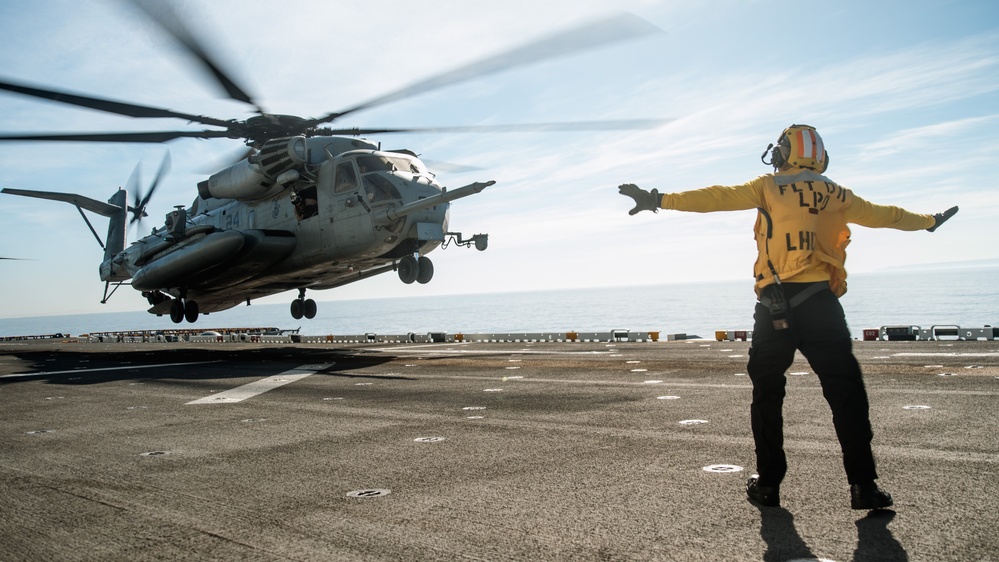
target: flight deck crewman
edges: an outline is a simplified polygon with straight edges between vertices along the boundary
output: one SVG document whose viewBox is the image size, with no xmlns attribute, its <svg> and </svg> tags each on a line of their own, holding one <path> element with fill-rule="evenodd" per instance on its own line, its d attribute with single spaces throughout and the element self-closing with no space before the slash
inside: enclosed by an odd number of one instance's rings
<svg viewBox="0 0 999 562">
<path fill-rule="evenodd" d="M 696 190 L 661 194 L 655 189 L 650 192 L 631 184 L 620 185 L 619 192 L 635 200 L 632 215 L 644 210 L 668 209 L 698 212 L 759 210 L 754 229 L 759 255 L 754 267 L 756 296 L 755 322 L 747 369 L 753 385 L 751 415 L 758 474 L 747 481 L 747 496 L 763 506 L 779 506 L 779 488 L 788 467 L 784 450 L 782 409 L 785 392 L 785 374 L 799 349 L 816 373 L 833 414 L 833 423 L 842 451 L 853 509 L 874 509 L 892 506 L 892 497 L 877 486 L 868 399 L 839 298 L 846 292 L 845 250 L 850 241 L 849 222 L 872 228 L 891 228 L 908 231 L 933 231 L 957 212 L 957 206 L 935 215 L 916 214 L 898 207 L 872 204 L 823 175 L 828 165 L 829 157 L 815 128 L 805 125 L 793 125 L 784 130 L 775 146 L 770 144 L 763 156 L 770 154 L 775 171 L 737 186 L 714 186 Z"/>
</svg>

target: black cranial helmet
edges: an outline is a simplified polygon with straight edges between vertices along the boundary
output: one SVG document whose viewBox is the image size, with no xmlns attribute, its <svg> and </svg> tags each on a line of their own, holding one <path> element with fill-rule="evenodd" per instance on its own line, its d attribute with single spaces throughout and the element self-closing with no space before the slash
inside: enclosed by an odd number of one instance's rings
<svg viewBox="0 0 999 562">
<path fill-rule="evenodd" d="M 772 154 L 770 162 L 763 160 L 765 164 L 773 165 L 776 171 L 787 165 L 795 167 L 813 170 L 819 173 L 825 172 L 829 163 L 829 158 L 822 139 L 814 128 L 808 125 L 802 125 L 794 124 L 784 130 L 778 140 L 776 145 L 771 144 L 763 154 L 764 159 L 768 153 Z"/>
</svg>

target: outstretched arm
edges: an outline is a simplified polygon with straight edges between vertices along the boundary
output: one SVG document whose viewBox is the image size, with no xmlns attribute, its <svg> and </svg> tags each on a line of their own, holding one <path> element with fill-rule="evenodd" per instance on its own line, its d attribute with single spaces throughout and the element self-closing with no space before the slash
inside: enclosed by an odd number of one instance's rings
<svg viewBox="0 0 999 562">
<path fill-rule="evenodd" d="M 874 204 L 850 193 L 851 200 L 847 209 L 846 216 L 847 221 L 853 223 L 872 228 L 891 228 L 908 231 L 927 230 L 932 232 L 957 212 L 959 207 L 953 207 L 942 213 L 931 215 L 913 213 L 900 207 Z"/>
<path fill-rule="evenodd" d="M 635 207 L 629 211 L 630 216 L 647 209 L 657 212 L 659 208 L 696 212 L 728 211 L 754 209 L 763 205 L 762 182 L 759 178 L 746 184 L 735 186 L 715 186 L 674 193 L 660 194 L 655 188 L 650 192 L 642 189 L 633 183 L 619 185 L 619 192 L 635 200 Z"/>
</svg>

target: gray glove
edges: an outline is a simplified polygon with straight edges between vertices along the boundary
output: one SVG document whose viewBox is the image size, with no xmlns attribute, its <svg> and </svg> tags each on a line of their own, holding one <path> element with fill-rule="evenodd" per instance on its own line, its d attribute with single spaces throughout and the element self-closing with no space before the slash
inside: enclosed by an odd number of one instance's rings
<svg viewBox="0 0 999 562">
<path fill-rule="evenodd" d="M 623 184 L 619 186 L 619 193 L 632 198 L 635 202 L 635 207 L 629 211 L 629 215 L 634 215 L 641 211 L 650 210 L 657 213 L 660 207 L 661 200 L 661 196 L 655 188 L 650 192 L 642 189 L 634 184 Z"/>
<path fill-rule="evenodd" d="M 930 232 L 933 232 L 940 226 L 950 218 L 957 213 L 959 209 L 958 206 L 954 206 L 942 213 L 938 213 L 933 215 L 935 220 L 935 224 L 931 227 L 926 229 Z"/>
</svg>

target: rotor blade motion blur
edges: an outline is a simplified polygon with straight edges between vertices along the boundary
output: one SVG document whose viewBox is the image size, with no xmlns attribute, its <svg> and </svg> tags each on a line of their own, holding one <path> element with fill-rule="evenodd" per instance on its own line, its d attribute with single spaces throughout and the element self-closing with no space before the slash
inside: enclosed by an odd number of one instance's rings
<svg viewBox="0 0 999 562">
<path fill-rule="evenodd" d="M 222 87 L 230 98 L 256 106 L 259 112 L 263 113 L 259 106 L 246 91 L 231 78 L 231 74 L 224 71 L 215 58 L 209 55 L 203 43 L 197 39 L 173 8 L 169 2 L 144 0 L 130 0 L 133 4 L 147 14 L 152 20 L 173 37 L 205 66 Z"/>
<path fill-rule="evenodd" d="M 135 205 L 128 209 L 133 215 L 129 224 L 134 224 L 141 221 L 141 219 L 147 215 L 145 211 L 147 205 L 156 189 L 171 167 L 171 161 L 170 152 L 167 151 L 154 179 L 149 188 L 143 196 L 141 189 L 139 177 L 139 166 L 138 164 L 129 181 L 129 191 L 135 194 Z"/>
<path fill-rule="evenodd" d="M 622 13 L 564 31 L 502 53 L 466 65 L 438 75 L 341 111 L 313 120 L 313 125 L 331 121 L 348 114 L 421 94 L 455 84 L 502 71 L 584 51 L 593 48 L 639 37 L 661 31 L 658 27 L 639 17 L 629 13 Z"/>
<path fill-rule="evenodd" d="M 234 138 L 228 131 L 164 131 L 162 132 L 131 132 L 109 133 L 68 133 L 0 135 L 0 141 L 58 141 L 91 142 L 149 143 L 160 143 L 179 138 Z"/>
<path fill-rule="evenodd" d="M 633 120 L 562 122 L 528 124 L 482 125 L 439 127 L 389 128 L 348 128 L 323 130 L 325 134 L 358 136 L 361 135 L 397 133 L 457 133 L 480 132 L 563 132 L 609 130 L 628 130 L 651 129 L 667 123 L 672 120 L 639 119 Z"/>
<path fill-rule="evenodd" d="M 230 123 L 222 120 L 172 111 L 153 107 L 121 102 L 48 89 L 32 87 L 21 84 L 0 80 L 0 89 L 58 102 L 136 118 L 177 118 L 204 124 L 228 127 Z"/>
<path fill-rule="evenodd" d="M 244 89 L 237 84 L 186 25 L 174 7 L 167 1 L 141 0 L 123 0 L 135 5 L 206 66 L 232 99 L 254 105 L 259 114 L 243 119 L 221 119 L 22 84 L 0 79 L 0 90 L 134 118 L 173 118 L 215 127 L 223 130 L 188 130 L 99 132 L 0 133 L 0 141 L 56 141 L 134 143 L 161 143 L 182 138 L 222 138 L 241 139 L 252 149 L 258 149 L 273 139 L 298 136 L 335 135 L 355 136 L 386 133 L 543 132 L 649 129 L 667 122 L 655 119 L 552 123 L 400 128 L 346 127 L 330 128 L 317 126 L 356 112 L 488 75 L 660 32 L 658 27 L 633 14 L 621 13 L 568 29 L 439 74 L 341 111 L 310 119 L 296 116 L 264 112 Z"/>
</svg>

